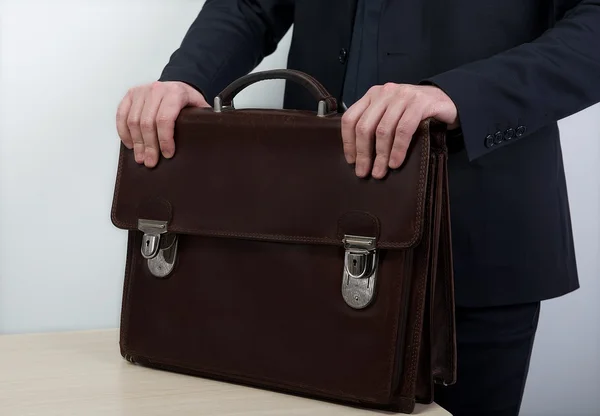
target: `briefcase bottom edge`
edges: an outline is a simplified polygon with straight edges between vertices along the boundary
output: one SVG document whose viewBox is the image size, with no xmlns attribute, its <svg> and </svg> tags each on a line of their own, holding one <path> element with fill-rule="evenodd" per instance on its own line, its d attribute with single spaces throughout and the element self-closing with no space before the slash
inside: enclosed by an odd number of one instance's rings
<svg viewBox="0 0 600 416">
<path fill-rule="evenodd" d="M 204 379 L 233 384 L 253 388 L 315 400 L 326 402 L 337 405 L 407 414 L 413 414 L 417 402 L 414 398 L 400 397 L 397 402 L 390 402 L 386 403 L 369 401 L 349 397 L 335 396 L 330 393 L 311 390 L 307 388 L 301 389 L 295 386 L 289 386 L 260 380 L 239 375 L 223 374 L 187 368 L 172 364 L 167 364 L 135 354 L 134 352 L 127 352 L 122 349 L 121 354 L 123 358 L 131 364 L 163 371 L 201 378 Z"/>
</svg>

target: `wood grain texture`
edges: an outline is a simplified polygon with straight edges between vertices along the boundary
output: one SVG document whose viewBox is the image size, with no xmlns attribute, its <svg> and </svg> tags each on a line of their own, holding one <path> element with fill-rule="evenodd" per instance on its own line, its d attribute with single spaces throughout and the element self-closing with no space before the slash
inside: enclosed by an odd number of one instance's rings
<svg viewBox="0 0 600 416">
<path fill-rule="evenodd" d="M 255 416 L 284 415 L 337 416 L 379 415 L 388 413 L 353 408 L 257 389 L 150 369 L 132 365 L 121 358 L 118 347 L 118 331 L 112 330 L 62 333 L 7 335 L 0 336 L 0 415 L 5 416 L 23 416 L 28 415 L 61 416 L 72 415 L 151 416 L 155 415 L 234 416 L 250 415 Z M 438 406 L 419 406 L 414 414 L 434 416 L 450 415 Z"/>
</svg>

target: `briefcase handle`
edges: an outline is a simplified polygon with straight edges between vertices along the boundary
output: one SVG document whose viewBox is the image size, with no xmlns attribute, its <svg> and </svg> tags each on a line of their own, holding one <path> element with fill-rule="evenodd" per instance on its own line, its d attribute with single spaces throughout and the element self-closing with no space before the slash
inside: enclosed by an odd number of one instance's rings
<svg viewBox="0 0 600 416">
<path fill-rule="evenodd" d="M 275 79 L 283 79 L 297 83 L 307 89 L 318 101 L 317 116 L 323 117 L 337 112 L 337 100 L 313 77 L 301 71 L 288 69 L 276 69 L 274 70 L 266 70 L 248 74 L 239 78 L 231 83 L 216 96 L 214 100 L 214 111 L 221 112 L 225 107 L 233 108 L 233 100 L 235 96 L 245 88 L 259 81 Z"/>
</svg>

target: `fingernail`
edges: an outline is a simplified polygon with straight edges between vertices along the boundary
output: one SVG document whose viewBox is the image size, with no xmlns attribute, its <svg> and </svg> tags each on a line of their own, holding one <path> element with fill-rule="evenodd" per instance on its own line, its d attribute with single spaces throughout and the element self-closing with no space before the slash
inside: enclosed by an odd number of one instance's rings
<svg viewBox="0 0 600 416">
<path fill-rule="evenodd" d="M 373 176 L 378 177 L 378 178 L 382 176 L 384 171 L 382 166 L 379 163 L 374 167 L 373 172 Z"/>
<path fill-rule="evenodd" d="M 136 153 L 135 151 L 135 161 L 138 163 L 143 163 L 144 161 L 144 154 L 141 152 L 137 151 Z"/>
<path fill-rule="evenodd" d="M 151 154 L 150 155 L 147 151 L 144 159 L 144 163 L 146 167 L 150 167 L 154 165 Z"/>
<path fill-rule="evenodd" d="M 357 165 L 356 168 L 356 175 L 360 177 L 364 177 L 366 174 L 366 170 L 364 166 L 362 165 Z"/>
<path fill-rule="evenodd" d="M 163 157 L 167 158 L 168 159 L 172 157 L 173 155 L 171 151 L 167 150 L 166 150 L 162 152 Z"/>
</svg>

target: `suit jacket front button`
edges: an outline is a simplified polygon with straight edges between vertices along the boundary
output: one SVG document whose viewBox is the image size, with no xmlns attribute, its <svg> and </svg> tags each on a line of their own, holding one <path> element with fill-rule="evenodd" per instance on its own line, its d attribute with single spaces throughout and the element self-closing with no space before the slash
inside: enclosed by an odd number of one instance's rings
<svg viewBox="0 0 600 416">
<path fill-rule="evenodd" d="M 520 137 L 525 134 L 526 130 L 526 127 L 524 126 L 519 126 L 516 130 L 516 136 L 519 137 Z"/>
<path fill-rule="evenodd" d="M 346 63 L 348 52 L 345 48 L 342 48 L 339 53 L 338 60 L 339 58 L 339 62 L 343 64 Z"/>
</svg>

